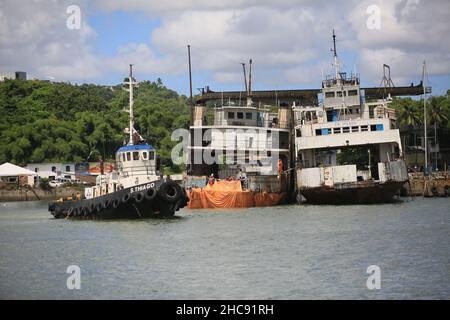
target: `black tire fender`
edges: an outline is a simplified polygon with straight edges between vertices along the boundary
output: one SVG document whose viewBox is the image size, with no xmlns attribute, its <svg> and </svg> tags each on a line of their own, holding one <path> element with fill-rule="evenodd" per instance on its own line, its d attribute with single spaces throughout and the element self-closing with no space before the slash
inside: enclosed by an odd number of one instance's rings
<svg viewBox="0 0 450 320">
<path fill-rule="evenodd" d="M 145 191 L 145 197 L 147 200 L 151 200 L 155 198 L 157 194 L 156 190 L 154 188 L 150 188 Z"/>
<path fill-rule="evenodd" d="M 158 191 L 159 196 L 163 198 L 165 200 L 170 203 L 173 203 L 180 199 L 180 198 L 182 194 L 182 190 L 181 188 L 176 182 L 172 181 L 167 181 L 161 185 Z"/>
<path fill-rule="evenodd" d="M 137 203 L 141 203 L 145 198 L 144 194 L 143 192 L 139 192 L 134 195 L 134 199 L 136 202 Z"/>
<path fill-rule="evenodd" d="M 119 208 L 120 203 L 121 203 L 119 199 L 117 198 L 115 198 L 112 202 L 112 206 L 115 210 L 118 206 Z"/>
<path fill-rule="evenodd" d="M 100 201 L 96 206 L 96 210 L 97 212 L 101 212 L 103 209 L 103 205 Z"/>
<path fill-rule="evenodd" d="M 127 193 L 123 195 L 121 201 L 122 199 L 122 203 L 126 204 L 131 199 L 131 195 L 128 193 Z"/>
<path fill-rule="evenodd" d="M 63 212 L 61 208 L 62 207 L 56 206 L 55 207 L 53 213 L 54 211 L 54 217 L 56 218 L 60 218 L 62 216 Z"/>
<path fill-rule="evenodd" d="M 431 189 L 431 191 L 433 195 L 437 195 L 438 193 L 436 185 L 435 187 L 434 185 Z"/>
<path fill-rule="evenodd" d="M 109 199 L 106 199 L 102 204 L 103 209 L 108 209 L 111 204 Z"/>
</svg>

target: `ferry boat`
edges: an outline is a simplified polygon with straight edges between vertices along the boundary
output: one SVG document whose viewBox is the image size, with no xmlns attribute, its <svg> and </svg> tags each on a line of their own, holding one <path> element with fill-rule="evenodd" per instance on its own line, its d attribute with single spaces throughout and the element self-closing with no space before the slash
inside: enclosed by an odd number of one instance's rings
<svg viewBox="0 0 450 320">
<path fill-rule="evenodd" d="M 326 77 L 322 82 L 321 92 L 323 103 L 317 106 L 293 106 L 294 116 L 296 171 L 296 185 L 299 201 L 305 200 L 310 203 L 327 204 L 376 203 L 393 201 L 394 197 L 408 180 L 408 176 L 403 154 L 399 131 L 396 127 L 396 114 L 394 109 L 389 108 L 390 98 L 373 101 L 365 101 L 360 85 L 359 75 L 353 74 L 349 75 L 340 71 L 336 48 L 336 36 L 333 30 L 334 75 Z"/>
<path fill-rule="evenodd" d="M 252 101 L 251 80 L 251 59 L 249 80 L 245 79 L 246 89 L 242 102 L 230 101 L 222 101 L 213 106 L 196 105 L 194 109 L 193 122 L 190 128 L 190 142 L 188 148 L 188 156 L 187 167 L 184 185 L 189 197 L 189 208 L 230 208 L 264 206 L 271 206 L 283 203 L 287 200 L 290 193 L 291 171 L 290 147 L 291 139 L 291 111 L 288 106 L 277 108 L 256 104 Z"/>
<path fill-rule="evenodd" d="M 171 216 L 178 210 L 186 206 L 188 200 L 185 190 L 177 183 L 168 177 L 163 178 L 160 171 L 160 167 L 155 148 L 145 143 L 141 136 L 134 128 L 133 105 L 133 88 L 138 85 L 132 74 L 132 65 L 130 65 L 130 75 L 124 82 L 125 88 L 129 93 L 129 104 L 130 124 L 129 129 L 125 130 L 129 135 L 129 140 L 127 144 L 119 148 L 116 153 L 116 169 L 106 174 L 102 171 L 96 179 L 96 186 L 85 189 L 85 194 L 83 198 L 79 196 L 68 199 L 60 199 L 49 204 L 49 210 L 55 218 L 85 218 L 98 219 L 145 218 L 159 216 Z"/>
</svg>

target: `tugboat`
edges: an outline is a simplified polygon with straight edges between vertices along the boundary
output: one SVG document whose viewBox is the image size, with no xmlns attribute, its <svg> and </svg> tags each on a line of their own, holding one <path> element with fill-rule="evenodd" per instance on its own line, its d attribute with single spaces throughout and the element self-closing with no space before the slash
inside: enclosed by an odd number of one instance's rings
<svg viewBox="0 0 450 320">
<path fill-rule="evenodd" d="M 146 143 L 134 128 L 133 107 L 133 88 L 138 85 L 132 74 L 132 66 L 131 64 L 129 77 L 124 80 L 125 89 L 129 92 L 129 102 L 130 126 L 127 132 L 129 136 L 129 143 L 116 151 L 116 169 L 106 175 L 102 172 L 96 179 L 96 185 L 85 189 L 84 198 L 78 197 L 55 201 L 49 204 L 49 210 L 55 218 L 113 219 L 137 219 L 161 216 L 172 216 L 178 210 L 186 206 L 188 202 L 188 198 L 184 189 L 177 183 L 168 177 L 164 178 L 161 174 L 159 162 L 154 148 Z"/>
<path fill-rule="evenodd" d="M 323 104 L 319 106 L 294 106 L 296 167 L 298 201 L 302 201 L 300 194 L 310 203 L 321 204 L 361 204 L 391 202 L 408 179 L 407 169 L 403 157 L 399 131 L 396 127 L 396 114 L 394 109 L 388 107 L 391 98 L 365 102 L 360 87 L 359 77 L 355 75 L 348 76 L 345 72 L 340 72 L 336 49 L 335 35 L 333 30 L 334 56 L 334 75 L 323 80 L 322 85 Z"/>
</svg>

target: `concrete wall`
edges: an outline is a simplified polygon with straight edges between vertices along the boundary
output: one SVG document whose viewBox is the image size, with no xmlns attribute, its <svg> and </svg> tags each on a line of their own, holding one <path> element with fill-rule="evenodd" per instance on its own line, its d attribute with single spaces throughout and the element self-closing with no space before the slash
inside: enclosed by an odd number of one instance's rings
<svg viewBox="0 0 450 320">
<path fill-rule="evenodd" d="M 31 190 L 24 189 L 18 190 L 0 190 L 0 202 L 19 201 L 32 201 L 39 200 Z M 46 191 L 39 189 L 34 189 L 35 193 L 36 193 L 40 200 L 54 200 L 58 199 L 62 197 L 64 198 L 73 194 L 77 194 L 79 192 L 83 197 L 85 192 L 76 189 L 70 188 L 55 188 L 50 191 Z"/>
</svg>

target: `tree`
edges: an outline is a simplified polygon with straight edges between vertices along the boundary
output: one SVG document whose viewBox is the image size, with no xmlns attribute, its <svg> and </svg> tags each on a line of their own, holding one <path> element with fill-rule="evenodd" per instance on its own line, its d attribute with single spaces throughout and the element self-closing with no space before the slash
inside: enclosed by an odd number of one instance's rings
<svg viewBox="0 0 450 320">
<path fill-rule="evenodd" d="M 446 101 L 445 97 L 438 97 L 432 96 L 428 101 L 427 111 L 427 115 L 429 123 L 435 125 L 435 126 L 440 124 L 445 125 L 446 125 L 449 119 L 448 108 L 446 109 L 445 105 L 447 101 Z"/>
<path fill-rule="evenodd" d="M 419 107 L 418 102 L 413 100 L 410 98 L 406 98 L 404 99 L 395 99 L 393 103 L 389 106 L 391 106 L 398 111 L 399 117 L 398 116 L 399 127 L 403 128 L 407 127 L 411 127 L 422 124 L 422 116 Z"/>
</svg>

